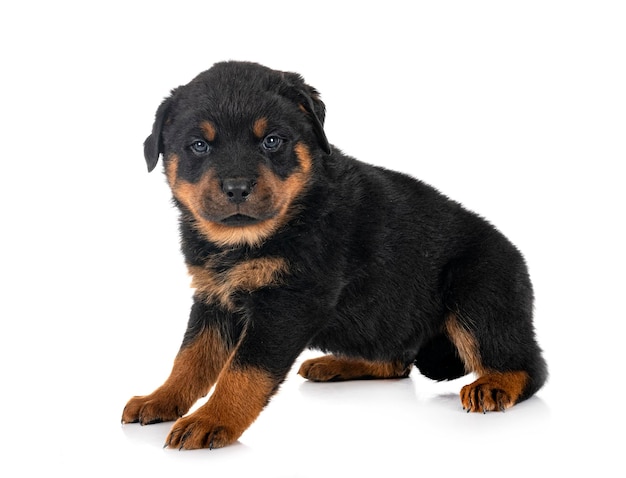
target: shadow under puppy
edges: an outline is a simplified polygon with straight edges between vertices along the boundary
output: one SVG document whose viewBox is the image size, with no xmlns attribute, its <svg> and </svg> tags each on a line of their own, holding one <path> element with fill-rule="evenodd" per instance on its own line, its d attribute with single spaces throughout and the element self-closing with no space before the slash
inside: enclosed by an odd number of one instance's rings
<svg viewBox="0 0 626 478">
<path fill-rule="evenodd" d="M 222 447 L 236 441 L 262 411 L 302 351 L 309 346 L 330 354 L 304 363 L 298 372 L 308 380 L 319 381 L 408 377 L 414 364 L 426 376 L 436 380 L 453 379 L 472 372 L 478 379 L 461 390 L 460 399 L 465 410 L 479 412 L 503 410 L 531 396 L 542 386 L 548 373 L 532 325 L 533 293 L 524 259 L 517 249 L 489 223 L 424 183 L 403 174 L 359 162 L 329 145 L 323 129 L 325 108 L 317 92 L 297 74 L 277 71 L 248 62 L 220 62 L 171 94 L 158 108 L 152 133 L 145 142 L 145 158 L 150 172 L 162 153 L 166 177 L 180 212 L 181 245 L 195 291 L 188 327 L 168 380 L 150 395 L 133 397 L 123 411 L 122 422 L 148 424 L 176 419 L 165 445 L 185 449 Z M 208 401 L 191 415 L 184 416 L 199 398 L 216 386 Z"/>
</svg>

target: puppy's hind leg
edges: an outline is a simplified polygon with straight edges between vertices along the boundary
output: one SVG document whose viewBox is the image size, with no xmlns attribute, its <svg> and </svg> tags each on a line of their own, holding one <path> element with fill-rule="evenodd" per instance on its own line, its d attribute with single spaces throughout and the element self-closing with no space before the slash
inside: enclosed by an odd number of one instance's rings
<svg viewBox="0 0 626 478">
<path fill-rule="evenodd" d="M 462 389 L 460 396 L 463 407 L 471 412 L 501 411 L 532 396 L 544 383 L 547 377 L 547 367 L 536 339 L 533 324 L 533 308 L 534 296 L 530 279 L 524 259 L 517 249 L 500 234 L 487 228 L 475 238 L 474 245 L 466 249 L 463 255 L 450 262 L 444 274 L 445 305 L 451 313 L 445 318 L 444 331 L 456 348 L 467 372 L 472 372 L 477 375 L 477 380 Z"/>
<path fill-rule="evenodd" d="M 312 381 L 321 382 L 372 379 L 403 378 L 408 377 L 412 367 L 412 363 L 406 364 L 400 361 L 388 362 L 374 362 L 361 359 L 355 359 L 335 356 L 333 355 L 327 355 L 318 358 L 307 360 L 302 364 L 298 372 L 303 377 Z"/>
<path fill-rule="evenodd" d="M 450 338 L 457 348 L 459 355 L 463 361 L 467 371 L 475 373 L 478 377 L 476 381 L 463 387 L 460 394 L 463 409 L 469 412 L 503 411 L 528 398 L 544 383 L 546 374 L 545 364 L 539 354 L 531 355 L 532 359 L 519 363 L 514 366 L 501 364 L 496 365 L 491 351 L 484 350 L 488 347 L 482 347 L 485 353 L 481 354 L 481 346 L 473 333 L 460 323 L 455 315 L 450 315 L 446 322 L 446 329 Z"/>
<path fill-rule="evenodd" d="M 453 380 L 467 374 L 464 364 L 460 357 L 455 346 L 446 334 L 442 333 L 434 337 L 420 348 L 415 361 L 415 365 L 423 375 L 433 380 L 441 381 L 446 380 Z"/>
</svg>

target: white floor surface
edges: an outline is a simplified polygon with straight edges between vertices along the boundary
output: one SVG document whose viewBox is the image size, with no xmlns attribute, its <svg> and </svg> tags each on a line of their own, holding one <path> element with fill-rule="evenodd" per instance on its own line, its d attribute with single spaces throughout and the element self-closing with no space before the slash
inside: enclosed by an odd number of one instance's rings
<svg viewBox="0 0 626 478">
<path fill-rule="evenodd" d="M 62 1 L 5 2 L 0 8 L 0 280 L 0 477 L 133 477 L 532 477 L 554 476 L 625 477 L 623 392 L 625 255 L 626 73 L 626 7 L 618 1 L 329 2 L 258 1 L 88 2 Z M 550 366 L 550 380 L 537 396 L 504 413 L 466 414 L 461 408 L 457 393 L 471 378 L 436 384 L 414 372 L 408 380 L 312 384 L 301 379 L 294 371 L 263 413 L 234 446 L 225 449 L 182 452 L 162 448 L 170 424 L 121 426 L 121 411 L 130 396 L 149 393 L 166 378 L 185 329 L 192 291 L 179 250 L 176 217 L 162 173 L 146 174 L 142 146 L 162 97 L 213 63 L 228 59 L 258 61 L 274 68 L 299 72 L 320 91 L 327 107 L 326 132 L 332 144 L 362 160 L 413 174 L 489 219 L 525 253 L 535 287 L 537 336 Z"/>
</svg>

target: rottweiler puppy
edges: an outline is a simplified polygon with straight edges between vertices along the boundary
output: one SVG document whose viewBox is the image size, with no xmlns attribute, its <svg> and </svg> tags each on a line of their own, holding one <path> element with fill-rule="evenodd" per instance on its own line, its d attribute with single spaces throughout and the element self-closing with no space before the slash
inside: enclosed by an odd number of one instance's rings
<svg viewBox="0 0 626 478">
<path fill-rule="evenodd" d="M 357 161 L 329 144 L 323 126 L 326 109 L 316 89 L 306 84 L 300 75 L 245 62 L 222 62 L 199 75 L 188 84 L 174 89 L 158 108 L 153 128 L 144 145 L 147 168 L 152 172 L 162 154 L 165 174 L 180 214 L 181 247 L 195 290 L 188 326 L 168 379 L 151 394 L 132 398 L 123 410 L 122 422 L 148 424 L 176 419 L 165 446 L 188 449 L 225 447 L 237 440 L 259 415 L 305 347 L 319 349 L 329 355 L 303 362 L 298 374 L 312 381 L 406 378 L 414 367 L 433 380 L 449 380 L 472 372 L 478 379 L 460 390 L 461 405 L 469 412 L 502 411 L 533 395 L 543 384 L 548 373 L 533 327 L 533 291 L 523 256 L 516 247 L 488 222 L 422 182 L 406 175 Z M 216 387 L 207 402 L 190 415 L 184 416 L 196 401 Z"/>
</svg>

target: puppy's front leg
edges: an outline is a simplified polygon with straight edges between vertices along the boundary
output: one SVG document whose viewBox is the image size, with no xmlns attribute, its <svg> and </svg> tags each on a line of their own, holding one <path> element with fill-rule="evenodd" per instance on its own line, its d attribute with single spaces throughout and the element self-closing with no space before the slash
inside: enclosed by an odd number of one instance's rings
<svg viewBox="0 0 626 478">
<path fill-rule="evenodd" d="M 187 331 L 182 345 L 177 355 L 169 378 L 150 395 L 132 397 L 123 410 L 122 423 L 140 423 L 144 425 L 175 420 L 184 415 L 197 400 L 208 393 L 226 362 L 232 348 L 232 338 L 225 336 L 224 327 L 220 324 L 217 310 L 199 301 L 192 307 Z"/>
<path fill-rule="evenodd" d="M 309 313 L 313 306 L 307 311 L 281 308 L 281 301 L 273 301 L 273 308 L 256 307 L 251 310 L 258 311 L 249 317 L 239 345 L 220 374 L 213 393 L 207 402 L 193 413 L 180 419 L 174 424 L 166 441 L 166 446 L 180 449 L 217 448 L 226 446 L 236 441 L 258 416 L 276 391 L 291 367 L 312 336 L 316 327 L 315 318 L 297 321 L 308 325 L 299 329 L 293 325 L 293 315 Z"/>
<path fill-rule="evenodd" d="M 248 366 L 237 366 L 230 364 L 220 375 L 214 392 L 208 402 L 193 413 L 176 421 L 171 430 L 166 442 L 167 447 L 182 449 L 217 448 L 225 446 L 235 442 L 259 415 L 277 388 L 280 381 L 261 368 Z"/>
</svg>

